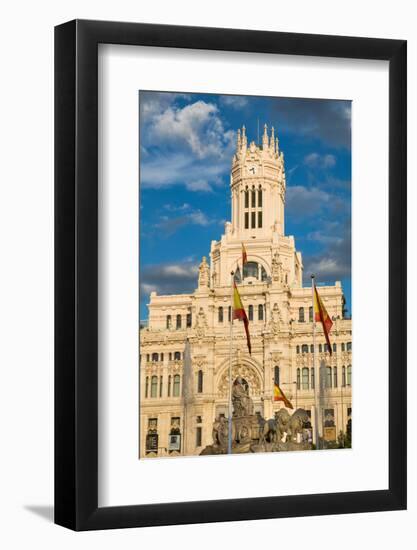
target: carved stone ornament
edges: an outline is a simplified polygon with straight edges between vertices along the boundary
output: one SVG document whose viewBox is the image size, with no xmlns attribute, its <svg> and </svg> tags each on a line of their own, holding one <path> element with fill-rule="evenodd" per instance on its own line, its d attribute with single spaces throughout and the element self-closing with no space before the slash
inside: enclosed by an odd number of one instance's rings
<svg viewBox="0 0 417 550">
<path fill-rule="evenodd" d="M 245 365 L 234 365 L 232 368 L 232 379 L 235 380 L 239 378 L 243 379 L 248 383 L 249 389 L 249 394 L 252 396 L 259 396 L 261 392 L 261 381 L 255 369 Z M 220 396 L 224 398 L 228 397 L 229 391 L 229 372 L 227 368 L 220 380 L 218 388 L 218 392 Z"/>
</svg>

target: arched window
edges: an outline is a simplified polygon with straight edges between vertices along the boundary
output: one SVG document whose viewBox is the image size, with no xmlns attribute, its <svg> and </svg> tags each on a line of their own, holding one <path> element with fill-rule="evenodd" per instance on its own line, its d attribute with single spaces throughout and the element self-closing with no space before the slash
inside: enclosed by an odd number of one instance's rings
<svg viewBox="0 0 417 550">
<path fill-rule="evenodd" d="M 262 321 L 264 317 L 263 313 L 264 311 L 264 309 L 263 304 L 259 304 L 258 307 L 258 320 Z"/>
<path fill-rule="evenodd" d="M 171 328 L 171 315 L 167 315 L 166 320 L 166 327 L 167 329 Z"/>
<path fill-rule="evenodd" d="M 182 318 L 180 314 L 179 313 L 176 317 L 176 329 L 181 329 L 182 323 Z"/>
<path fill-rule="evenodd" d="M 164 360 L 164 353 L 161 353 L 160 356 L 160 361 L 163 362 Z"/>
<path fill-rule="evenodd" d="M 348 365 L 347 368 L 347 377 L 346 384 L 347 386 L 351 386 L 352 374 L 352 369 L 351 365 Z"/>
<path fill-rule="evenodd" d="M 262 207 L 262 191 L 261 186 L 259 186 L 258 193 L 258 207 Z"/>
<path fill-rule="evenodd" d="M 253 186 L 251 193 L 251 204 L 252 208 L 255 207 L 256 207 L 256 193 L 254 188 Z"/>
<path fill-rule="evenodd" d="M 148 354 L 147 353 L 146 358 L 147 362 L 151 361 L 150 360 L 150 355 Z"/>
<path fill-rule="evenodd" d="M 341 351 L 344 352 L 345 350 L 345 343 L 342 343 L 341 346 Z"/>
<path fill-rule="evenodd" d="M 187 313 L 186 320 L 186 324 L 187 328 L 191 328 L 192 326 L 192 315 L 191 313 Z"/>
<path fill-rule="evenodd" d="M 313 367 L 311 370 L 311 388 L 314 389 L 315 387 L 315 372 Z"/>
<path fill-rule="evenodd" d="M 329 352 L 329 346 L 326 342 L 326 344 L 324 344 L 324 352 Z"/>
<path fill-rule="evenodd" d="M 309 369 L 305 367 L 302 370 L 302 389 L 304 390 L 308 390 L 309 388 Z"/>
<path fill-rule="evenodd" d="M 172 359 L 172 354 L 173 353 L 169 352 L 169 361 L 173 360 Z"/>
<path fill-rule="evenodd" d="M 333 384 L 334 388 L 337 388 L 338 384 L 338 380 L 337 367 L 334 367 L 333 370 Z"/>
<path fill-rule="evenodd" d="M 322 348 L 323 350 L 322 345 L 322 344 L 319 344 L 319 353 L 322 353 Z"/>
<path fill-rule="evenodd" d="M 346 369 L 344 365 L 342 368 L 342 387 L 345 387 L 346 385 Z"/>
<path fill-rule="evenodd" d="M 336 353 L 337 351 L 337 344 L 335 343 L 333 343 L 332 348 L 333 352 Z"/>
<path fill-rule="evenodd" d="M 248 317 L 250 321 L 253 321 L 253 305 L 249 305 L 248 310 Z"/>
<path fill-rule="evenodd" d="M 172 377 L 170 374 L 168 377 L 168 383 L 167 394 L 169 398 L 171 394 L 171 387 Z"/>
<path fill-rule="evenodd" d="M 298 321 L 301 322 L 305 322 L 304 309 L 305 308 L 301 307 L 299 309 L 299 316 Z"/>
<path fill-rule="evenodd" d="M 203 391 L 203 371 L 201 370 L 198 371 L 197 382 L 197 391 L 198 393 L 202 393 Z"/>
<path fill-rule="evenodd" d="M 159 393 L 159 397 L 162 397 L 163 389 L 163 378 L 164 377 L 160 376 L 160 380 Z"/>
<path fill-rule="evenodd" d="M 248 208 L 249 206 L 249 192 L 247 188 L 246 187 L 245 193 L 245 197 L 244 202 L 245 208 Z"/>
<path fill-rule="evenodd" d="M 300 370 L 301 369 L 297 368 L 297 379 L 296 381 L 298 391 L 300 388 Z"/>
<path fill-rule="evenodd" d="M 296 353 L 299 354 L 300 352 L 300 347 L 298 344 L 296 347 Z"/>
<path fill-rule="evenodd" d="M 327 388 L 331 388 L 332 386 L 332 371 L 331 367 L 326 367 L 326 378 L 325 387 Z"/>
<path fill-rule="evenodd" d="M 176 374 L 177 375 L 174 375 L 173 394 L 174 397 L 179 397 L 180 395 L 180 375 Z"/>
<path fill-rule="evenodd" d="M 302 353 L 308 353 L 308 346 L 307 344 L 303 344 L 301 349 Z"/>
<path fill-rule="evenodd" d="M 155 374 L 151 379 L 151 396 L 152 398 L 156 398 L 157 396 L 158 378 Z"/>
<path fill-rule="evenodd" d="M 280 368 L 279 366 L 275 366 L 274 369 L 274 383 L 278 385 L 280 384 Z"/>
<path fill-rule="evenodd" d="M 251 227 L 252 229 L 256 228 L 256 213 L 257 212 L 253 211 L 251 213 Z"/>
<path fill-rule="evenodd" d="M 309 308 L 309 322 L 313 322 L 313 308 L 311 305 Z"/>
<path fill-rule="evenodd" d="M 251 262 L 246 262 L 243 268 L 243 276 L 244 278 L 251 277 L 258 279 L 258 264 L 259 263 L 250 261 Z"/>
<path fill-rule="evenodd" d="M 353 343 L 349 342 L 347 344 L 347 350 L 348 352 L 352 350 L 352 344 Z"/>
<path fill-rule="evenodd" d="M 174 360 L 180 360 L 181 358 L 181 353 L 178 351 L 177 350 L 174 354 Z"/>
<path fill-rule="evenodd" d="M 314 346 L 312 343 L 310 346 L 310 353 L 314 353 Z"/>
<path fill-rule="evenodd" d="M 258 228 L 262 228 L 262 211 L 258 211 Z"/>
<path fill-rule="evenodd" d="M 223 307 L 219 307 L 218 310 L 218 322 L 221 323 L 223 322 Z"/>
<path fill-rule="evenodd" d="M 152 353 L 152 361 L 154 362 L 158 362 L 158 353 Z"/>
<path fill-rule="evenodd" d="M 149 394 L 149 378 L 147 375 L 145 385 L 145 398 L 147 398 Z"/>
<path fill-rule="evenodd" d="M 231 320 L 231 306 L 228 306 L 228 321 L 230 324 Z"/>
</svg>

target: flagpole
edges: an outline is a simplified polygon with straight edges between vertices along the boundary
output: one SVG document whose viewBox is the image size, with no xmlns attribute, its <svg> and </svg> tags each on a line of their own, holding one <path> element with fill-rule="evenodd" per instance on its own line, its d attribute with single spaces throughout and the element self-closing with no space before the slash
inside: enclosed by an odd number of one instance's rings
<svg viewBox="0 0 417 550">
<path fill-rule="evenodd" d="M 231 290 L 230 329 L 229 357 L 229 398 L 228 411 L 229 415 L 228 428 L 228 454 L 232 454 L 232 349 L 233 327 L 233 302 L 234 292 L 233 281 L 234 273 L 235 272 L 231 271 Z"/>
<path fill-rule="evenodd" d="M 315 306 L 314 308 L 315 300 L 314 292 L 315 286 L 315 275 L 313 274 L 311 275 L 312 287 L 312 296 L 313 318 L 313 361 L 314 383 L 314 426 L 316 445 L 316 449 L 319 449 L 318 413 L 317 400 L 317 387 L 320 382 L 316 367 L 316 333 L 315 310 Z"/>
</svg>

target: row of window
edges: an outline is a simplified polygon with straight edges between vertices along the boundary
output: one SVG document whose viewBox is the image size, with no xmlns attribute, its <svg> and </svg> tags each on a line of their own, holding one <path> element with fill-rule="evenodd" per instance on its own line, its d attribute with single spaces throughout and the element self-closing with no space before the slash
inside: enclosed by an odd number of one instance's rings
<svg viewBox="0 0 417 550">
<path fill-rule="evenodd" d="M 163 362 L 165 357 L 164 353 L 159 353 L 155 352 L 151 354 L 146 354 L 146 361 L 148 362 L 152 361 L 153 362 L 159 362 L 157 361 Z M 168 359 L 169 361 L 176 360 L 180 360 L 184 356 L 178 351 L 174 352 L 169 352 L 168 355 Z M 142 359 L 142 356 L 140 356 L 140 359 Z"/>
<path fill-rule="evenodd" d="M 297 368 L 297 376 L 296 385 L 298 390 L 301 389 L 305 390 L 314 389 L 315 385 L 315 375 L 313 367 L 312 369 L 305 367 L 301 369 Z M 337 367 L 332 367 L 328 366 L 320 368 L 320 375 L 322 378 L 322 387 L 327 388 L 338 388 L 338 371 Z M 351 386 L 352 376 L 352 369 L 351 365 L 346 366 L 348 367 L 342 366 L 342 372 L 341 387 Z"/>
<path fill-rule="evenodd" d="M 260 321 L 266 319 L 266 312 L 264 304 L 259 304 L 255 310 L 253 305 L 249 305 L 247 309 L 248 313 L 248 318 L 250 321 L 254 321 L 254 312 L 257 311 L 257 319 Z M 227 309 L 222 306 L 218 307 L 218 322 L 223 324 L 225 315 L 224 314 L 224 310 Z M 228 306 L 227 310 L 227 314 L 228 322 L 230 322 L 231 318 L 231 306 Z"/>
<path fill-rule="evenodd" d="M 245 191 L 245 196 L 244 205 L 245 209 L 249 209 L 249 196 L 251 199 L 251 211 L 245 211 L 244 216 L 244 225 L 245 229 L 255 229 L 256 227 L 261 228 L 263 223 L 262 212 L 262 191 L 260 185 L 257 191 L 254 186 L 250 191 L 247 187 Z M 258 204 L 255 202 L 258 196 Z"/>
<path fill-rule="evenodd" d="M 254 208 L 258 207 L 262 207 L 262 190 L 260 185 L 259 188 L 256 194 L 256 189 L 253 185 L 251 190 L 249 190 L 247 186 L 245 192 L 244 204 L 245 208 L 249 208 L 249 196 L 251 199 L 251 207 Z M 256 204 L 256 196 L 257 194 L 258 200 L 258 204 Z"/>
<path fill-rule="evenodd" d="M 305 322 L 305 309 L 304 307 L 300 307 L 299 309 L 298 322 Z M 308 309 L 308 312 L 309 322 L 313 322 L 313 308 L 311 305 Z"/>
<path fill-rule="evenodd" d="M 296 353 L 298 354 L 303 353 L 301 354 L 308 353 L 314 353 L 314 348 L 313 344 L 310 345 L 305 344 L 301 345 L 296 345 Z M 348 351 L 349 353 L 352 349 L 352 345 L 351 341 L 346 343 L 341 343 L 340 346 L 342 352 Z M 318 344 L 318 349 L 319 353 L 325 352 L 329 352 L 329 347 L 327 343 L 323 344 Z M 332 350 L 335 354 L 337 351 L 337 344 L 333 343 Z"/>
<path fill-rule="evenodd" d="M 164 383 L 164 377 L 162 376 L 153 375 L 152 377 L 146 376 L 145 383 L 145 398 L 152 398 L 163 397 Z M 166 397 L 180 397 L 181 393 L 181 376 L 177 374 L 175 375 L 168 375 L 167 384 L 167 390 Z M 203 393 L 203 382 L 204 378 L 203 371 L 199 370 L 197 374 L 197 385 L 196 389 L 197 393 Z"/>
<path fill-rule="evenodd" d="M 183 317 L 180 313 L 175 316 L 175 328 L 177 329 L 181 329 L 183 325 Z M 191 312 L 186 314 L 185 323 L 185 327 L 187 328 L 191 328 L 192 326 L 192 316 Z M 169 329 L 173 328 L 173 320 L 171 315 L 167 315 L 166 318 L 166 328 Z"/>
<path fill-rule="evenodd" d="M 253 211 L 251 212 L 245 212 L 244 217 L 244 224 L 245 229 L 249 229 L 262 228 L 263 217 L 262 216 L 262 211 L 258 211 L 258 212 Z M 257 219 L 257 223 L 256 225 L 256 221 Z"/>
</svg>

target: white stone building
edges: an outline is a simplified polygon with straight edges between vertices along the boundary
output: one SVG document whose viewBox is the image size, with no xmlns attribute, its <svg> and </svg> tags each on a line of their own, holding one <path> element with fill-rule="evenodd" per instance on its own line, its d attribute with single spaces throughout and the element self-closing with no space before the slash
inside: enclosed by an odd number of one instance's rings
<svg viewBox="0 0 417 550">
<path fill-rule="evenodd" d="M 284 159 L 273 130 L 269 136 L 265 126 L 261 145 L 248 144 L 244 128 L 238 131 L 237 148 L 232 163 L 230 186 L 231 196 L 231 221 L 226 223 L 225 232 L 218 241 L 212 241 L 209 262 L 204 258 L 200 265 L 197 288 L 193 293 L 177 295 L 158 295 L 154 292 L 150 295 L 148 327 L 140 329 L 140 458 L 184 454 L 199 454 L 204 447 L 212 443 L 212 426 L 216 417 L 223 414 L 227 417 L 231 302 L 231 272 L 234 272 L 249 321 L 252 351 L 249 356 L 242 322 L 234 320 L 232 344 L 233 379 L 239 375 L 246 381 L 257 412 L 269 419 L 284 403 L 273 401 L 273 385 L 275 379 L 296 408 L 301 407 L 314 414 L 314 389 L 311 285 L 303 288 L 303 266 L 301 253 L 296 250 L 294 237 L 285 235 L 284 217 L 286 185 Z M 345 432 L 351 413 L 351 320 L 344 317 L 344 299 L 341 284 L 337 280 L 333 286 L 318 286 L 320 294 L 333 323 L 330 339 L 334 350 L 331 356 L 327 351 L 321 326 L 317 325 L 316 340 L 316 361 L 321 367 L 321 387 L 318 411 L 319 432 L 329 439 L 334 439 L 340 431 Z M 182 396 L 184 347 L 187 337 L 190 341 L 194 382 L 194 401 L 185 409 Z M 248 262 L 242 271 L 242 242 L 247 250 Z"/>
</svg>

